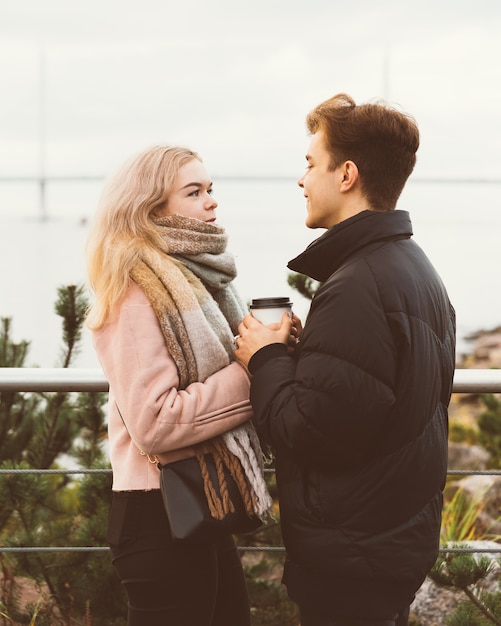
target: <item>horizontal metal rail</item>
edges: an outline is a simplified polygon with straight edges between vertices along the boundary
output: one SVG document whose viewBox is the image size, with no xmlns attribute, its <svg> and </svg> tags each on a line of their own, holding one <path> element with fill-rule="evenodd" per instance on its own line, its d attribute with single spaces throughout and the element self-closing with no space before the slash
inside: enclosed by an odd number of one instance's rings
<svg viewBox="0 0 501 626">
<path fill-rule="evenodd" d="M 101 369 L 67 368 L 0 368 L 0 391 L 108 391 L 109 387 L 108 383 Z M 454 377 L 453 393 L 501 393 L 501 369 L 456 369 Z"/>
<path fill-rule="evenodd" d="M 58 368 L 0 368 L 0 391 L 33 392 L 105 392 L 109 390 L 108 382 L 100 369 Z M 454 376 L 453 393 L 501 393 L 501 370 L 489 369 L 457 369 Z M 7 547 L 0 546 L 0 553 L 59 552 L 100 552 L 110 550 L 107 546 L 79 546 L 41 547 L 37 546 Z M 111 469 L 74 469 L 68 470 L 56 469 L 0 469 L 0 475 L 29 474 L 39 473 L 48 474 L 82 474 L 111 473 Z M 493 548 L 476 549 L 471 547 L 441 547 L 440 552 L 465 553 L 501 553 L 501 543 L 499 549 Z M 501 475 L 501 470 L 449 470 L 448 475 Z M 282 546 L 237 546 L 239 551 L 282 552 L 286 549 Z"/>
<path fill-rule="evenodd" d="M 0 391 L 20 391 L 32 392 L 55 391 L 69 392 L 76 391 L 87 392 L 108 391 L 109 385 L 101 369 L 63 368 L 0 368 Z"/>
</svg>

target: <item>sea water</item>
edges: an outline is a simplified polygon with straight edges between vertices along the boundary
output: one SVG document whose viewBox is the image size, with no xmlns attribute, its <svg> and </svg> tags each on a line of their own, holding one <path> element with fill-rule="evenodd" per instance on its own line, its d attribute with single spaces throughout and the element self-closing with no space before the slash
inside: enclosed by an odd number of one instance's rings
<svg viewBox="0 0 501 626">
<path fill-rule="evenodd" d="M 61 182 L 50 185 L 47 191 L 46 210 L 42 215 L 36 185 L 25 183 L 0 185 L 0 317 L 12 317 L 12 334 L 15 341 L 25 339 L 31 341 L 26 366 L 59 367 L 62 344 L 61 320 L 54 311 L 58 286 L 85 283 L 84 245 L 102 184 L 98 182 Z M 489 330 L 501 324 L 501 266 L 499 259 L 501 228 L 500 183 L 475 183 L 459 182 L 439 183 L 415 181 L 411 179 L 401 197 L 397 208 L 410 211 L 416 241 L 421 245 L 444 280 L 457 313 L 458 329 L 458 353 L 467 350 L 464 338 L 481 329 Z M 305 319 L 310 302 L 288 286 L 286 263 L 325 231 L 308 229 L 303 225 L 306 212 L 304 195 L 293 179 L 215 179 L 214 195 L 218 202 L 218 223 L 226 228 L 229 236 L 229 250 L 235 254 L 239 274 L 235 285 L 246 302 L 254 298 L 273 296 L 289 296 L 294 303 L 294 311 Z M 78 367 L 98 367 L 88 331 L 84 331 L 81 351 L 74 363 Z"/>
</svg>

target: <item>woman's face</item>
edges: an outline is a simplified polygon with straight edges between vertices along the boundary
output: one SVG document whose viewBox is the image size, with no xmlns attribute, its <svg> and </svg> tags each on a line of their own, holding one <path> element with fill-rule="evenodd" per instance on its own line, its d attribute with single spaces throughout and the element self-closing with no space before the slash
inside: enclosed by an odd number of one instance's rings
<svg viewBox="0 0 501 626">
<path fill-rule="evenodd" d="M 212 182 L 203 164 L 197 159 L 193 159 L 181 167 L 174 181 L 172 190 L 164 207 L 155 210 L 154 214 L 158 217 L 169 215 L 180 215 L 186 217 L 195 218 L 205 222 L 215 222 L 216 218 L 215 210 L 218 205 L 216 201 L 212 196 Z"/>
</svg>

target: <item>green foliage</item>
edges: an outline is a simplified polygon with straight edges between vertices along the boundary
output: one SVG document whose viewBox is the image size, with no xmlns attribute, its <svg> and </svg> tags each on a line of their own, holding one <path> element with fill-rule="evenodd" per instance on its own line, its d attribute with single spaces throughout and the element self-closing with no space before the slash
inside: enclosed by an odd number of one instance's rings
<svg viewBox="0 0 501 626">
<path fill-rule="evenodd" d="M 120 583 L 111 565 L 109 552 L 46 552 L 0 553 L 0 624 L 31 624 L 52 626 L 76 624 L 98 626 L 123 626 L 126 603 Z M 100 469 L 110 470 L 103 447 L 106 437 L 106 427 L 103 407 L 108 395 L 101 393 L 34 393 L 0 392 L 0 469 L 57 469 L 63 454 L 65 467 Z M 62 474 L 0 473 L 0 540 L 4 546 L 106 546 L 105 536 L 111 491 L 111 475 L 107 474 L 88 474 L 75 478 Z M 60 359 L 62 367 L 69 367 L 78 350 L 87 303 L 82 287 L 70 286 L 59 288 L 55 309 L 63 320 L 63 346 Z M 15 343 L 11 337 L 11 320 L 3 318 L 0 329 L 0 365 L 4 367 L 24 367 L 29 341 Z M 31 580 L 30 587 L 39 590 L 37 601 L 22 605 L 21 590 Z"/>
<path fill-rule="evenodd" d="M 447 543 L 453 541 L 457 541 L 462 542 L 477 539 L 484 539 L 486 529 L 483 528 L 479 521 L 481 514 L 484 509 L 484 500 L 485 491 L 475 497 L 469 496 L 463 489 L 459 488 L 455 492 L 452 498 L 444 503 L 442 515 L 441 538 L 441 543 Z"/>
<path fill-rule="evenodd" d="M 449 441 L 456 443 L 466 443 L 469 445 L 474 445 L 478 443 L 478 435 L 476 430 L 459 423 L 455 422 L 451 422 L 449 428 Z"/>
<path fill-rule="evenodd" d="M 78 348 L 81 337 L 85 314 L 88 308 L 88 302 L 84 294 L 84 286 L 70 285 L 58 288 L 58 297 L 55 304 L 55 312 L 63 319 L 63 338 L 64 346 L 62 352 L 61 367 L 69 367 L 73 357 L 78 353 Z"/>
<path fill-rule="evenodd" d="M 463 589 L 467 587 L 475 585 L 482 580 L 492 571 L 493 565 L 492 561 L 486 556 L 482 556 L 475 558 L 471 553 L 446 553 L 439 556 L 430 574 L 430 578 L 440 587 L 455 588 Z M 461 548 L 462 544 L 453 544 L 452 548 Z"/>
<path fill-rule="evenodd" d="M 456 611 L 447 618 L 446 623 L 450 626 L 485 626 L 494 624 L 501 626 L 501 593 L 492 594 L 483 589 L 480 585 L 494 569 L 495 563 L 486 556 L 474 556 L 468 553 L 448 553 L 439 556 L 429 576 L 440 587 L 460 590 L 466 595 L 466 600 L 459 605 Z M 462 544 L 456 544 L 455 548 L 460 548 Z"/>
<path fill-rule="evenodd" d="M 451 626 L 484 626 L 488 624 L 501 624 L 501 594 L 490 594 L 481 587 L 486 578 L 494 569 L 494 562 L 486 556 L 476 557 L 466 552 L 440 554 L 429 576 L 438 586 L 462 591 L 466 598 L 447 619 L 447 624 Z M 488 530 L 480 518 L 484 508 L 485 491 L 474 497 L 469 496 L 463 489 L 457 489 L 451 499 L 444 505 L 442 518 L 441 543 L 447 544 L 453 548 L 460 548 L 466 546 L 462 542 L 489 538 Z"/>
<path fill-rule="evenodd" d="M 488 617 L 474 604 L 470 602 L 462 602 L 457 608 L 452 615 L 447 618 L 447 626 L 493 626 L 491 625 L 500 623 Z M 499 610 L 494 607 L 489 609 L 494 616 L 496 610 L 499 615 Z M 487 595 L 489 594 L 485 594 L 486 607 L 493 604 L 488 601 Z"/>
<path fill-rule="evenodd" d="M 0 320 L 0 367 L 22 367 L 26 358 L 28 349 L 30 345 L 28 341 L 22 341 L 18 343 L 13 342 L 10 338 L 11 319 L 3 317 Z"/>
<path fill-rule="evenodd" d="M 498 396 L 491 394 L 482 394 L 482 400 L 486 408 L 480 415 L 478 419 L 479 435 L 479 442 L 491 455 L 489 464 L 491 468 L 499 469 L 501 462 L 501 402 Z"/>
<path fill-rule="evenodd" d="M 0 393 L 0 460 L 8 459 L 18 463 L 26 459 L 29 441 L 36 426 L 37 420 L 42 411 L 40 398 L 33 394 L 28 395 L 13 391 L 5 391 Z M 11 338 L 11 320 L 7 318 L 0 318 L 0 367 L 23 367 L 29 343 L 25 341 L 15 343 Z"/>
<path fill-rule="evenodd" d="M 314 296 L 321 283 L 320 283 L 305 275 L 298 273 L 290 273 L 287 278 L 288 284 L 306 298 L 311 300 Z"/>
</svg>

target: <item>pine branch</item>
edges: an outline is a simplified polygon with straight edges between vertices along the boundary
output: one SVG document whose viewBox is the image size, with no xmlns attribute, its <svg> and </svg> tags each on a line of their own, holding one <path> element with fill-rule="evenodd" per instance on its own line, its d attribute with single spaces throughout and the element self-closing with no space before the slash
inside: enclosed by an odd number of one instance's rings
<svg viewBox="0 0 501 626">
<path fill-rule="evenodd" d="M 58 298 L 55 305 L 55 310 L 58 315 L 63 318 L 63 340 L 65 344 L 65 348 L 63 354 L 63 367 L 69 367 L 73 356 L 77 349 L 81 336 L 86 311 L 88 307 L 88 303 L 85 297 L 83 286 L 70 285 L 66 286 L 62 286 L 58 288 Z"/>
<path fill-rule="evenodd" d="M 0 367 L 23 367 L 29 346 L 30 342 L 24 340 L 18 343 L 17 343 L 12 340 L 10 332 L 12 319 L 3 316 L 0 320 L 1 325 L 0 332 Z"/>
<path fill-rule="evenodd" d="M 459 588 L 464 592 L 469 599 L 486 618 L 490 621 L 497 626 L 501 626 L 501 621 L 494 616 L 492 613 L 477 597 L 468 586 Z"/>
<path fill-rule="evenodd" d="M 484 617 L 497 626 L 501 626 L 500 620 L 474 590 L 480 582 L 484 581 L 489 573 L 494 569 L 494 562 L 486 556 L 481 556 L 477 559 L 470 554 L 449 554 L 445 556 L 439 556 L 429 576 L 437 586 L 455 589 L 462 591 L 470 601 Z M 457 619 L 461 621 L 463 617 L 458 614 Z M 454 546 L 461 547 L 461 543 Z M 463 623 L 462 621 L 456 623 Z"/>
<path fill-rule="evenodd" d="M 288 284 L 294 289 L 309 300 L 313 299 L 316 292 L 321 284 L 309 277 L 305 275 L 298 273 L 290 273 L 287 278 Z"/>
</svg>

